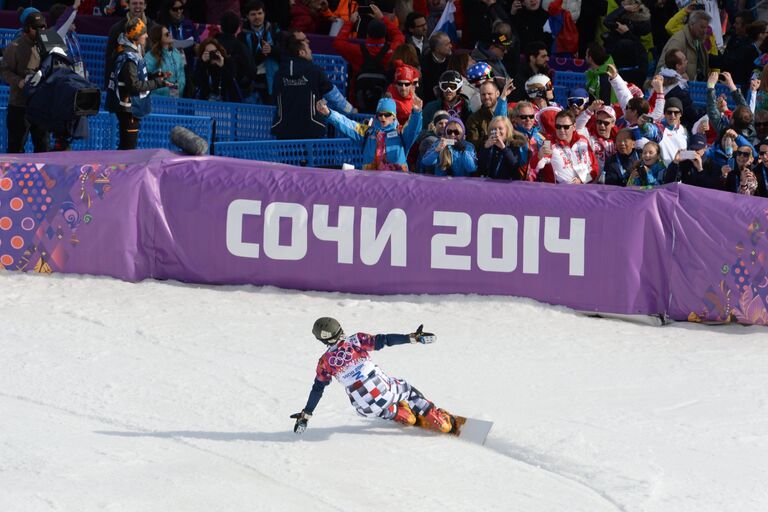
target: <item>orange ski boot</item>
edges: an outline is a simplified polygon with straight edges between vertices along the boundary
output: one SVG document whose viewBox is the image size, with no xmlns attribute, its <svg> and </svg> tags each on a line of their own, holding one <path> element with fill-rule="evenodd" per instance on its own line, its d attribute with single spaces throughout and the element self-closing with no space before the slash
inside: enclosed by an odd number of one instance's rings
<svg viewBox="0 0 768 512">
<path fill-rule="evenodd" d="M 391 406 L 396 408 L 396 414 L 392 419 L 397 422 L 402 423 L 406 425 L 415 425 L 416 421 L 416 417 L 406 401 L 401 401 L 396 405 Z"/>
<path fill-rule="evenodd" d="M 419 424 L 424 428 L 433 429 L 445 433 L 451 432 L 454 428 L 454 423 L 450 414 L 434 406 L 432 406 L 427 413 L 419 417 Z"/>
</svg>

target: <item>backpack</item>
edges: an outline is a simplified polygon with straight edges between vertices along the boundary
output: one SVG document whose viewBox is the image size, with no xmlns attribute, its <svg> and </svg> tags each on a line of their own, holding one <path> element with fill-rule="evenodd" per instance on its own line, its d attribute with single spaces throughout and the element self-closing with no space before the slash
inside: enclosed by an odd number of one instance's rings
<svg viewBox="0 0 768 512">
<path fill-rule="evenodd" d="M 364 113 L 374 113 L 379 100 L 384 94 L 388 84 L 388 80 L 383 67 L 383 61 L 389 50 L 389 43 L 385 43 L 381 50 L 375 57 L 371 56 L 365 43 L 360 43 L 361 53 L 363 57 L 363 63 L 357 76 L 356 85 L 356 104 L 359 112 Z"/>
<path fill-rule="evenodd" d="M 23 91 L 26 99 L 26 115 L 31 123 L 62 137 L 78 139 L 88 137 L 87 116 L 98 114 L 102 94 L 97 86 L 81 76 L 74 70 L 74 66 L 66 51 L 67 45 L 53 29 L 41 33 L 38 47 L 41 58 L 41 64 L 33 79 L 26 84 Z"/>
</svg>

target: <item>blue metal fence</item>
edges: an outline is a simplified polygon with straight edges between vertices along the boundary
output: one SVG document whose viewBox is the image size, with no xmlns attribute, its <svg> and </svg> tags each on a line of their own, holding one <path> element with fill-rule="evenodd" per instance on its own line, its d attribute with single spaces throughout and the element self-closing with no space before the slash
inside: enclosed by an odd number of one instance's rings
<svg viewBox="0 0 768 512">
<path fill-rule="evenodd" d="M 358 169 L 362 167 L 362 145 L 348 138 L 338 139 L 317 139 L 232 142 L 217 143 L 215 147 L 215 155 L 244 159 L 284 163 L 299 166 L 339 168 L 345 163 L 352 164 Z"/>
<path fill-rule="evenodd" d="M 170 142 L 170 131 L 175 126 L 182 126 L 191 130 L 211 144 L 213 133 L 213 123 L 211 118 L 207 117 L 152 114 L 141 120 L 138 147 L 143 149 L 154 148 L 179 149 Z M 107 112 L 100 112 L 89 118 L 89 137 L 83 140 L 73 141 L 72 150 L 106 150 L 117 149 L 119 133 L 115 116 Z M 0 152 L 5 152 L 7 148 L 7 130 L 3 128 L 0 132 Z M 0 108 L 0 119 L 5 120 L 7 108 Z M 30 139 L 24 149 L 28 152 L 34 151 Z"/>
</svg>

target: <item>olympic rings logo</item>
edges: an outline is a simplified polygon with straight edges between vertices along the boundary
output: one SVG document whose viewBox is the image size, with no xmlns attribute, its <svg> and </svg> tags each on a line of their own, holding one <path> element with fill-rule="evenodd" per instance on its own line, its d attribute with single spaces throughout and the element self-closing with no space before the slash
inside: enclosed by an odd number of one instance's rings
<svg viewBox="0 0 768 512">
<path fill-rule="evenodd" d="M 336 367 L 341 367 L 350 361 L 353 357 L 352 353 L 344 349 L 336 350 L 333 355 L 329 357 L 328 362 L 331 366 Z"/>
</svg>

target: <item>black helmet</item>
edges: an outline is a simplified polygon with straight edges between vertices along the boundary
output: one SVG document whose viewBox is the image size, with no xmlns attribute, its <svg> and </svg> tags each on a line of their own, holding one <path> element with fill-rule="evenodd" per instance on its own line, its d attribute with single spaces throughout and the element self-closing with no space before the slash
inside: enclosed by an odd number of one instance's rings
<svg viewBox="0 0 768 512">
<path fill-rule="evenodd" d="M 318 340 L 327 345 L 335 344 L 343 335 L 343 331 L 339 323 L 336 319 L 329 317 L 321 317 L 315 321 L 312 330 L 313 334 Z"/>
</svg>

